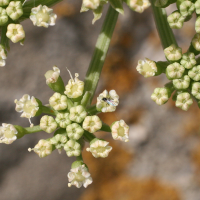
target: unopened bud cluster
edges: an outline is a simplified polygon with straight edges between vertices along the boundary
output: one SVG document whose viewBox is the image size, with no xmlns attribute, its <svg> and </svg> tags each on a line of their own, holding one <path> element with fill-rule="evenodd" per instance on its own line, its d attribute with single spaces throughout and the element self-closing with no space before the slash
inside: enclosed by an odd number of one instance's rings
<svg viewBox="0 0 200 200">
<path fill-rule="evenodd" d="M 54 65 L 53 70 L 47 71 L 45 75 L 47 85 L 55 92 L 49 99 L 49 104 L 45 107 L 40 100 L 32 96 L 32 97 L 26 94 L 20 99 L 14 101 L 16 105 L 16 111 L 22 113 L 21 117 L 27 118 L 30 122 L 32 126 L 25 128 L 8 124 L 3 124 L 0 128 L 0 143 L 10 144 L 17 139 L 20 138 L 26 134 L 39 131 L 44 131 L 49 134 L 54 133 L 49 139 L 42 139 L 36 144 L 34 148 L 29 148 L 28 151 L 34 151 L 41 158 L 45 157 L 51 154 L 53 150 L 57 149 L 60 153 L 63 149 L 68 157 L 76 156 L 78 161 L 75 161 L 72 165 L 71 171 L 68 174 L 69 182 L 69 186 L 75 185 L 78 188 L 82 186 L 86 187 L 93 182 L 87 166 L 83 161 L 81 153 L 85 142 L 89 142 L 89 146 L 85 149 L 92 154 L 96 158 L 100 157 L 103 158 L 107 157 L 112 148 L 107 141 L 98 138 L 93 134 L 99 130 L 111 132 L 113 139 L 125 142 L 129 142 L 129 126 L 122 120 L 113 122 L 111 126 L 105 125 L 97 115 L 100 112 L 114 112 L 119 103 L 119 97 L 115 91 L 115 90 L 108 91 L 106 90 L 101 93 L 97 99 L 97 104 L 92 106 L 87 106 L 90 96 L 88 91 L 84 91 L 84 82 L 78 79 L 79 74 L 76 74 L 74 79 L 68 69 L 71 78 L 66 86 L 64 84 L 60 75 L 60 69 Z M 41 117 L 39 126 L 34 126 L 31 122 L 31 118 L 42 114 L 46 114 Z"/>
</svg>

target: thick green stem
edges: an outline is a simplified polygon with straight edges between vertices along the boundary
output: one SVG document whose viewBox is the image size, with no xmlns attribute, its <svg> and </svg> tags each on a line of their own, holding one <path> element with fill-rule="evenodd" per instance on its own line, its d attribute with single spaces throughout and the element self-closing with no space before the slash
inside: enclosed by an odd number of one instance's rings
<svg viewBox="0 0 200 200">
<path fill-rule="evenodd" d="M 53 115 L 56 116 L 56 111 L 55 111 L 51 108 L 49 107 L 44 106 L 40 107 L 42 108 L 42 113 L 47 114 Z"/>
<path fill-rule="evenodd" d="M 85 130 L 83 135 L 86 140 L 90 142 L 94 139 L 96 138 L 95 135 L 86 131 Z"/>
<path fill-rule="evenodd" d="M 163 48 L 164 49 L 168 47 L 172 44 L 178 45 L 175 38 L 173 32 L 168 23 L 167 18 L 166 12 L 164 8 L 159 8 L 154 5 L 154 0 L 150 0 L 151 2 L 153 14 L 157 29 L 159 35 Z"/>
<path fill-rule="evenodd" d="M 111 130 L 110 126 L 103 122 L 102 125 L 101 129 L 99 130 L 107 132 L 111 132 Z"/>
<path fill-rule="evenodd" d="M 26 134 L 28 134 L 42 131 L 42 130 L 39 125 L 36 126 L 24 128 L 26 130 Z"/>
<path fill-rule="evenodd" d="M 91 102 L 93 97 L 99 80 L 100 76 L 104 63 L 106 56 L 110 43 L 111 39 L 117 20 L 118 16 L 118 12 L 115 10 L 110 6 L 107 13 L 106 17 L 103 24 L 102 29 L 98 38 L 93 56 L 88 69 L 85 80 L 85 84 L 84 91 L 92 92 L 91 93 L 91 97 L 89 100 L 90 104 Z"/>
</svg>

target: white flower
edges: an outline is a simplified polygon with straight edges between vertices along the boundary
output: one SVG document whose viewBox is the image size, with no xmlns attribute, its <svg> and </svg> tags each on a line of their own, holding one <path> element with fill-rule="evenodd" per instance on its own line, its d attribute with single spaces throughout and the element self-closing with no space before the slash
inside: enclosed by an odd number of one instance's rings
<svg viewBox="0 0 200 200">
<path fill-rule="evenodd" d="M 55 120 L 59 125 L 61 128 L 66 128 L 70 123 L 71 125 L 71 120 L 69 118 L 69 113 L 58 113 L 56 116 Z"/>
<path fill-rule="evenodd" d="M 81 165 L 75 168 L 72 168 L 68 174 L 68 179 L 70 183 L 67 185 L 70 187 L 73 185 L 77 187 L 78 188 L 79 188 L 83 185 L 86 189 L 87 187 L 87 186 L 91 184 L 93 180 L 92 179 L 91 174 L 87 171 L 89 170 L 85 167 L 84 163 L 83 165 Z"/>
<path fill-rule="evenodd" d="M 151 94 L 151 98 L 156 104 L 161 105 L 165 104 L 168 100 L 169 98 L 169 93 L 167 89 L 168 88 L 155 88 L 155 89 L 152 95 Z"/>
<path fill-rule="evenodd" d="M 181 93 L 177 95 L 177 99 L 175 104 L 177 108 L 178 107 L 182 109 L 182 110 L 187 111 L 191 105 L 192 105 L 193 101 L 190 94 L 187 92 L 183 92 L 185 93 Z"/>
<path fill-rule="evenodd" d="M 38 154 L 40 158 L 46 157 L 47 156 L 51 154 L 52 152 L 52 146 L 51 142 L 43 139 L 41 140 L 39 140 L 38 145 L 37 143 L 33 149 L 29 148 L 28 151 L 31 152 L 32 150 L 37 154 Z"/>
<path fill-rule="evenodd" d="M 25 94 L 19 101 L 17 100 L 13 101 L 16 103 L 16 108 L 14 109 L 18 112 L 24 112 L 21 115 L 21 117 L 29 118 L 34 117 L 39 109 L 39 105 L 35 98 L 35 97 L 31 96 L 33 97 L 29 98 L 31 97 L 27 94 Z"/>
<path fill-rule="evenodd" d="M 54 108 L 52 109 L 59 110 L 64 110 L 66 109 L 68 104 L 67 103 L 67 97 L 65 95 L 61 95 L 61 94 L 56 92 L 56 94 L 55 92 L 51 98 L 50 96 L 49 102 L 50 106 Z"/>
<path fill-rule="evenodd" d="M 6 11 L 8 15 L 12 20 L 16 20 L 22 16 L 23 14 L 23 12 L 22 5 L 20 1 L 11 1 L 6 9 Z"/>
<path fill-rule="evenodd" d="M 0 67 L 6 66 L 4 65 L 6 64 L 5 59 L 7 58 L 6 53 L 2 45 L 0 45 Z"/>
<path fill-rule="evenodd" d="M 9 124 L 3 123 L 1 127 L 0 125 L 0 143 L 10 144 L 16 140 L 17 138 L 17 134 L 18 132 L 12 124 Z"/>
<path fill-rule="evenodd" d="M 38 5 L 40 6 L 31 9 L 31 13 L 30 18 L 33 22 L 34 25 L 39 27 L 44 26 L 42 27 L 48 28 L 49 25 L 52 26 L 56 25 L 55 24 L 55 20 L 56 22 L 57 15 L 53 13 L 53 9 L 49 8 L 46 6 Z"/>
<path fill-rule="evenodd" d="M 93 116 L 87 116 L 84 120 L 82 125 L 83 129 L 91 133 L 93 133 L 100 129 L 101 129 L 102 125 L 102 123 L 99 117 L 95 115 Z"/>
<path fill-rule="evenodd" d="M 80 123 L 84 120 L 87 115 L 87 113 L 82 105 L 77 105 L 79 106 L 71 107 L 70 109 L 70 113 L 69 118 L 70 120 L 75 122 Z"/>
<path fill-rule="evenodd" d="M 106 90 L 104 90 L 103 93 L 100 94 L 98 98 L 97 96 L 97 102 L 96 107 L 98 111 L 107 112 L 112 112 L 116 110 L 116 107 L 119 103 L 119 97 L 116 92 L 115 90 L 111 90 L 108 94 L 108 91 Z"/>
<path fill-rule="evenodd" d="M 57 124 L 52 116 L 44 115 L 40 120 L 40 128 L 46 132 L 49 133 L 51 133 L 56 130 L 57 126 Z"/>
<path fill-rule="evenodd" d="M 14 43 L 16 43 L 23 40 L 25 37 L 25 33 L 23 29 L 22 25 L 18 24 L 9 24 L 7 28 L 7 31 L 6 36 Z"/>
<path fill-rule="evenodd" d="M 171 61 L 176 61 L 180 59 L 181 59 L 182 55 L 182 49 L 179 47 L 173 44 L 168 47 L 164 49 L 164 53 L 167 59 Z"/>
<path fill-rule="evenodd" d="M 57 81 L 60 74 L 60 70 L 57 66 L 53 66 L 53 70 L 50 70 L 45 73 L 46 81 L 47 84 L 58 82 Z"/>
<path fill-rule="evenodd" d="M 125 120 L 122 120 L 114 122 L 111 126 L 112 135 L 113 139 L 118 140 L 125 141 L 123 142 L 128 142 L 129 140 L 129 126 L 123 121 Z"/>
<path fill-rule="evenodd" d="M 129 0 L 129 4 L 130 8 L 139 13 L 141 13 L 151 5 L 149 1 L 150 0 Z"/>
<path fill-rule="evenodd" d="M 56 135 L 52 138 L 50 140 L 51 144 L 53 144 L 54 145 L 56 149 L 62 149 L 67 141 L 67 137 L 66 136 L 61 134 L 58 134 Z"/>
<path fill-rule="evenodd" d="M 97 139 L 96 137 L 95 139 L 93 139 L 90 143 L 90 148 L 88 148 L 85 150 L 91 152 L 94 157 L 96 158 L 100 157 L 104 158 L 108 156 L 109 152 L 113 149 L 112 148 L 111 146 L 108 146 L 109 142 Z"/>
<path fill-rule="evenodd" d="M 67 156 L 71 157 L 72 156 L 79 156 L 81 153 L 81 145 L 75 140 L 71 139 L 64 145 L 64 149 L 66 152 Z"/>
<path fill-rule="evenodd" d="M 100 4 L 100 0 L 83 0 L 82 7 L 84 9 L 90 9 L 94 10 L 98 8 Z M 84 12 L 82 10 L 81 8 L 81 12 Z"/>
</svg>

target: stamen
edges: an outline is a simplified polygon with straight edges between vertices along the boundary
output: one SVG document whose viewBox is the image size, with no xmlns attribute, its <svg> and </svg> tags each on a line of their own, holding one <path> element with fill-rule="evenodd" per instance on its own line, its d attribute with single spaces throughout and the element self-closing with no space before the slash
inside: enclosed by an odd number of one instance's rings
<svg viewBox="0 0 200 200">
<path fill-rule="evenodd" d="M 66 66 L 67 71 L 68 71 L 70 76 L 73 81 L 74 82 L 75 82 L 72 76 L 70 71 L 69 71 L 67 67 Z M 76 74 L 75 75 L 76 77 Z"/>
</svg>

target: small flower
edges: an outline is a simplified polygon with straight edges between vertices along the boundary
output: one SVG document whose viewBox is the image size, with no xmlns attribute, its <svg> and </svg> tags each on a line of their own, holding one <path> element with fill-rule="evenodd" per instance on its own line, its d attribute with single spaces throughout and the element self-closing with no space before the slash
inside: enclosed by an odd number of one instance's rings
<svg viewBox="0 0 200 200">
<path fill-rule="evenodd" d="M 196 33 L 193 38 L 192 40 L 192 44 L 194 48 L 198 51 L 200 51 L 200 33 Z"/>
<path fill-rule="evenodd" d="M 51 144 L 55 146 L 56 149 L 62 149 L 67 141 L 67 137 L 66 136 L 61 134 L 58 134 L 56 135 L 52 138 L 50 140 Z"/>
<path fill-rule="evenodd" d="M 100 0 L 83 0 L 82 7 L 81 12 L 84 12 L 82 10 L 85 9 L 90 9 L 95 10 L 99 7 L 100 3 Z"/>
<path fill-rule="evenodd" d="M 111 126 L 112 135 L 113 139 L 118 140 L 125 141 L 123 142 L 128 142 L 129 140 L 129 126 L 123 121 L 125 120 L 122 120 L 114 122 Z"/>
<path fill-rule="evenodd" d="M 84 131 L 80 125 L 76 123 L 73 123 L 69 125 L 66 127 L 67 134 L 70 139 L 72 139 L 77 140 L 81 138 L 84 132 Z"/>
<path fill-rule="evenodd" d="M 46 83 L 47 84 L 53 83 L 57 82 L 57 80 L 60 74 L 60 70 L 57 66 L 53 66 L 53 70 L 50 70 L 45 73 Z"/>
<path fill-rule="evenodd" d="M 112 148 L 111 146 L 108 146 L 109 142 L 102 140 L 100 140 L 96 138 L 94 139 L 90 142 L 90 147 L 86 149 L 86 151 L 91 152 L 94 157 L 96 158 L 100 157 L 104 158 L 108 156 L 109 152 L 113 149 Z"/>
<path fill-rule="evenodd" d="M 12 124 L 9 124 L 3 123 L 1 127 L 0 125 L 0 143 L 10 144 L 16 140 L 17 138 L 17 134 L 18 132 Z"/>
<path fill-rule="evenodd" d="M 22 25 L 18 24 L 12 24 L 12 23 L 8 25 L 7 30 L 6 36 L 14 43 L 16 43 L 23 40 L 25 37 L 25 33 L 23 29 Z"/>
<path fill-rule="evenodd" d="M 1 7 L 0 8 L 0 26 L 1 26 L 5 25 L 8 21 L 8 17 L 5 9 Z"/>
<path fill-rule="evenodd" d="M 199 81 L 200 79 L 200 65 L 196 66 L 193 67 L 193 68 L 188 71 L 188 73 L 189 77 L 195 81 Z"/>
<path fill-rule="evenodd" d="M 200 18 L 199 16 L 196 20 L 195 25 L 195 31 L 198 33 L 200 33 Z"/>
<path fill-rule="evenodd" d="M 194 3 L 190 2 L 192 1 L 185 0 L 187 1 L 183 1 L 180 5 L 179 10 L 180 8 L 180 12 L 183 17 L 186 17 L 192 15 L 193 11 L 194 13 L 195 7 Z"/>
<path fill-rule="evenodd" d="M 200 14 L 200 0 L 197 0 L 195 3 L 196 14 Z"/>
<path fill-rule="evenodd" d="M 41 158 L 45 157 L 51 154 L 52 152 L 52 146 L 51 142 L 43 139 L 41 140 L 39 140 L 38 145 L 37 143 L 33 149 L 29 148 L 28 151 L 31 152 L 32 150 Z"/>
<path fill-rule="evenodd" d="M 59 110 L 64 110 L 66 109 L 68 104 L 67 103 L 67 97 L 65 95 L 61 95 L 61 94 L 56 92 L 56 94 L 55 92 L 51 98 L 50 96 L 49 102 L 50 106 L 54 108 L 52 109 Z"/>
<path fill-rule="evenodd" d="M 151 5 L 149 1 L 150 0 L 130 0 L 128 1 L 127 2 L 128 6 L 133 10 L 139 13 L 141 13 Z"/>
<path fill-rule="evenodd" d="M 6 64 L 5 59 L 7 58 L 6 53 L 3 46 L 1 44 L 0 46 L 0 67 L 6 66 L 4 65 Z"/>
<path fill-rule="evenodd" d="M 195 98 L 200 100 L 200 83 L 199 82 L 195 82 L 192 84 L 192 88 L 191 92 L 192 94 Z"/>
<path fill-rule="evenodd" d="M 11 19 L 15 21 L 16 20 L 22 16 L 23 14 L 22 3 L 19 1 L 11 1 L 6 9 L 7 14 Z"/>
<path fill-rule="evenodd" d="M 40 5 L 36 7 L 31 9 L 31 13 L 30 18 L 34 25 L 39 27 L 44 26 L 42 27 L 48 28 L 49 25 L 52 26 L 56 25 L 55 24 L 55 20 L 56 22 L 57 15 L 53 13 L 53 9 L 49 8 L 46 6 L 44 6 Z"/>
<path fill-rule="evenodd" d="M 81 145 L 77 142 L 74 140 L 70 139 L 64 146 L 64 150 L 66 151 L 67 156 L 71 157 L 74 156 L 79 156 L 81 153 Z"/>
<path fill-rule="evenodd" d="M 176 62 L 174 63 L 173 63 L 167 66 L 166 71 L 166 75 L 169 80 L 173 79 L 177 79 L 182 77 L 184 72 L 185 72 L 185 68 L 178 63 Z"/>
<path fill-rule="evenodd" d="M 180 89 L 187 89 L 189 87 L 190 83 L 190 77 L 187 75 L 183 76 L 182 78 L 178 79 L 173 79 L 173 81 L 172 81 L 175 88 L 179 90 Z"/>
<path fill-rule="evenodd" d="M 79 123 L 81 123 L 87 115 L 87 113 L 84 108 L 83 106 L 79 105 L 75 107 L 72 107 L 70 108 L 70 112 L 69 119 L 72 121 Z"/>
<path fill-rule="evenodd" d="M 77 73 L 76 72 L 75 77 L 74 80 L 69 70 L 68 71 L 69 73 L 71 78 L 68 82 L 68 83 L 65 88 L 66 91 L 64 93 L 70 98 L 76 98 L 80 97 L 83 93 L 84 87 L 84 82 L 79 80 L 79 78 L 78 80 L 79 74 Z"/>
<path fill-rule="evenodd" d="M 51 133 L 56 130 L 57 126 L 57 124 L 52 116 L 45 115 L 41 118 L 40 123 L 40 128 L 44 131 L 48 133 Z"/>
<path fill-rule="evenodd" d="M 30 119 L 32 117 L 34 117 L 39 109 L 39 105 L 37 101 L 33 96 L 31 97 L 27 94 L 25 94 L 18 102 L 17 98 L 14 102 L 16 103 L 16 108 L 14 109 L 18 112 L 22 112 L 21 117 L 24 117 Z"/>
<path fill-rule="evenodd" d="M 157 7 L 166 7 L 168 4 L 169 0 L 155 0 L 154 6 L 155 5 Z"/>
<path fill-rule="evenodd" d="M 66 128 L 70 123 L 71 125 L 71 120 L 69 118 L 69 113 L 58 113 L 56 116 L 55 120 L 59 125 L 61 128 Z"/>
<path fill-rule="evenodd" d="M 185 93 L 178 94 L 177 97 L 176 104 L 175 102 L 176 107 L 178 107 L 185 111 L 187 111 L 191 105 L 192 105 L 193 101 L 190 94 L 187 92 L 183 92 Z"/>
<path fill-rule="evenodd" d="M 136 66 L 137 71 L 141 74 L 146 78 L 148 77 L 155 76 L 155 74 L 157 71 L 157 67 L 155 62 L 147 58 L 143 59 L 145 60 L 139 60 L 138 63 L 137 68 Z"/>
<path fill-rule="evenodd" d="M 168 89 L 166 88 L 155 88 L 155 89 L 152 95 L 151 94 L 151 98 L 154 102 L 155 101 L 156 104 L 161 105 L 165 104 L 168 100 L 170 96 L 169 93 Z"/>
<path fill-rule="evenodd" d="M 173 44 L 168 47 L 164 49 L 164 53 L 166 57 L 169 61 L 176 61 L 180 60 L 182 56 L 182 52 L 181 48 L 176 46 L 176 45 Z"/>
<path fill-rule="evenodd" d="M 91 133 L 97 132 L 96 131 L 101 129 L 102 125 L 102 123 L 99 117 L 95 115 L 93 116 L 87 116 L 84 120 L 82 125 L 83 129 Z"/>
<path fill-rule="evenodd" d="M 0 0 L 0 6 L 7 6 L 9 4 L 10 0 Z"/>
<path fill-rule="evenodd" d="M 70 183 L 67 185 L 70 187 L 73 185 L 77 187 L 78 188 L 79 188 L 83 185 L 86 189 L 87 187 L 87 186 L 91 184 L 93 180 L 92 179 L 91 174 L 89 173 L 87 168 L 84 163 L 81 163 L 75 167 L 72 167 L 69 173 L 68 174 L 68 179 Z M 73 166 L 73 164 L 78 162 L 79 161 L 75 161 L 72 165 Z"/>
<path fill-rule="evenodd" d="M 179 29 L 182 28 L 184 21 L 185 17 L 181 15 L 178 11 L 176 11 L 174 12 L 167 17 L 167 20 L 171 28 L 175 29 Z"/>
<path fill-rule="evenodd" d="M 98 111 L 107 112 L 112 112 L 116 110 L 116 107 L 119 103 L 119 97 L 116 92 L 115 90 L 111 90 L 108 94 L 108 91 L 106 90 L 104 90 L 103 93 L 100 94 L 98 98 L 97 96 L 97 102 L 96 107 Z M 105 99 L 109 101 L 105 101 L 102 99 Z"/>
<path fill-rule="evenodd" d="M 191 52 L 187 52 L 189 53 L 186 53 L 182 55 L 182 60 L 181 58 L 180 64 L 187 69 L 191 69 L 192 67 L 196 65 L 196 63 L 195 54 Z"/>
</svg>

